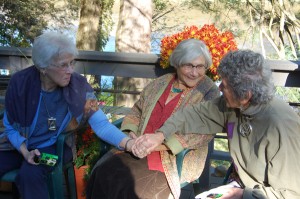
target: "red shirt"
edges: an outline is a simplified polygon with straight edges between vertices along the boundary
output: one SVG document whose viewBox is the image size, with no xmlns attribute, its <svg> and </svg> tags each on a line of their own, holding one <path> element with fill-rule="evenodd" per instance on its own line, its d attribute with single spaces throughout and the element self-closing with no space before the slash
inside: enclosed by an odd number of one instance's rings
<svg viewBox="0 0 300 199">
<path fill-rule="evenodd" d="M 146 133 L 151 134 L 153 134 L 155 130 L 159 129 L 164 123 L 171 115 L 176 106 L 179 101 L 182 92 L 180 93 L 176 96 L 170 101 L 166 104 L 166 101 L 169 95 L 174 79 L 169 83 L 169 84 L 160 98 L 157 102 L 152 112 L 145 130 L 145 135 Z M 157 170 L 163 172 L 164 172 L 159 151 L 155 151 L 150 154 L 147 157 L 148 164 L 149 170 Z"/>
</svg>

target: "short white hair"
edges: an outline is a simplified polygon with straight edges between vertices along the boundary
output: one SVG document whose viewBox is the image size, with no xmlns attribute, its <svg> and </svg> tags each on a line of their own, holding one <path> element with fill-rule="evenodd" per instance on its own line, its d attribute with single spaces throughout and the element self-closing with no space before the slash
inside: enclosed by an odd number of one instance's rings
<svg viewBox="0 0 300 199">
<path fill-rule="evenodd" d="M 75 58 L 78 54 L 78 51 L 75 44 L 71 38 L 64 34 L 59 32 L 55 32 L 51 31 L 53 32 L 47 32 L 35 38 L 32 49 L 32 59 L 35 66 L 39 68 L 45 68 L 49 66 L 52 62 L 58 55 L 67 53 L 73 55 Z"/>
<path fill-rule="evenodd" d="M 196 39 L 188 39 L 181 41 L 176 47 L 170 57 L 170 65 L 176 68 L 177 68 L 185 64 L 189 63 L 193 60 L 200 56 L 203 56 L 205 60 L 205 68 L 208 69 L 212 64 L 212 60 L 211 55 L 207 47 L 203 41 Z"/>
</svg>

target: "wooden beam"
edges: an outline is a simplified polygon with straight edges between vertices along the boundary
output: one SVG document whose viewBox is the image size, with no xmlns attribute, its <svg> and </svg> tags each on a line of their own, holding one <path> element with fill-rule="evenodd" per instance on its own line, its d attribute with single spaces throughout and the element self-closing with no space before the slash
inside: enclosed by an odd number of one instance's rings
<svg viewBox="0 0 300 199">
<path fill-rule="evenodd" d="M 154 54 L 132 53 L 103 52 L 93 51 L 79 51 L 79 56 L 75 59 L 78 61 L 75 67 L 75 71 L 82 74 L 88 74 L 97 75 L 125 77 L 148 78 L 155 78 L 167 73 L 174 72 L 174 68 L 162 69 L 159 65 L 159 55 Z M 266 60 L 267 64 L 269 64 L 273 72 L 273 78 L 276 85 L 290 87 L 300 87 L 300 61 L 270 60 Z M 31 48 L 0 47 L 0 69 L 9 69 L 11 73 L 32 65 L 31 58 Z"/>
</svg>

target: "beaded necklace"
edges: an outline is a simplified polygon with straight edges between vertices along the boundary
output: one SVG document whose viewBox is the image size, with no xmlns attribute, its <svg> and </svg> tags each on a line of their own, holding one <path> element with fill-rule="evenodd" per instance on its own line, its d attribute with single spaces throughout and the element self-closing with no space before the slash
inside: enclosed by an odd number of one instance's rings
<svg viewBox="0 0 300 199">
<path fill-rule="evenodd" d="M 174 93 L 180 93 L 184 90 L 177 88 L 175 88 L 172 84 L 171 92 Z"/>
<path fill-rule="evenodd" d="M 173 115 L 181 105 L 185 97 L 186 95 L 187 97 L 187 94 L 193 89 L 189 88 L 181 91 L 183 92 L 181 94 L 180 92 L 180 97 L 178 102 L 176 106 L 173 110 L 171 115 Z"/>
<path fill-rule="evenodd" d="M 174 82 L 172 83 L 171 92 L 174 93 L 179 93 L 183 92 L 183 89 L 177 88 L 174 87 Z"/>
<path fill-rule="evenodd" d="M 203 81 L 199 81 L 195 86 L 191 88 L 187 88 L 183 90 L 179 89 L 182 92 L 179 100 L 176 106 L 173 110 L 172 114 L 170 115 L 173 115 L 178 109 L 181 105 L 185 98 L 189 96 L 191 92 L 194 88 L 198 87 L 198 85 Z M 173 92 L 172 89 L 173 91 L 173 86 L 172 84 L 171 92 Z"/>
</svg>

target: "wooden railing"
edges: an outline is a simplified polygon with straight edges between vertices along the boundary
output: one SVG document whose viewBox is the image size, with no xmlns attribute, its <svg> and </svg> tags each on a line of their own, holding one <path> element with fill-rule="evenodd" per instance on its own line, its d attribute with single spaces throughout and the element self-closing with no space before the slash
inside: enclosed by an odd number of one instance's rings
<svg viewBox="0 0 300 199">
<path fill-rule="evenodd" d="M 132 53 L 99 52 L 95 51 L 80 51 L 75 68 L 75 71 L 82 74 L 90 74 L 103 76 L 126 77 L 155 78 L 167 73 L 174 71 L 173 68 L 163 69 L 159 66 L 159 55 L 152 54 Z M 273 75 L 276 85 L 291 87 L 300 87 L 300 80 L 299 76 L 300 68 L 299 69 L 300 61 L 267 60 L 273 72 Z M 9 70 L 11 74 L 21 69 L 32 65 L 31 56 L 31 48 L 20 48 L 0 47 L 0 69 L 5 69 Z"/>
<path fill-rule="evenodd" d="M 163 69 L 159 66 L 159 56 L 154 54 L 119 53 L 111 52 L 80 51 L 75 68 L 78 73 L 103 76 L 126 77 L 151 78 L 155 78 L 167 73 L 174 72 L 173 68 Z M 267 60 L 273 72 L 274 83 L 279 86 L 290 87 L 300 87 L 300 61 L 289 61 Z M 28 66 L 32 65 L 31 58 L 31 48 L 12 48 L 0 47 L 0 69 L 5 69 L 9 70 L 11 74 Z M 209 187 L 210 185 L 207 179 L 209 179 L 209 166 L 211 159 L 224 160 L 230 160 L 229 153 L 214 150 L 214 143 L 213 140 L 210 144 L 207 165 L 200 179 L 200 183 L 205 187 Z M 0 81 L 0 88 L 5 88 L 9 79 L 5 76 L 1 76 Z M 101 91 L 110 92 L 127 92 L 125 91 L 119 91 L 106 89 Z M 126 93 L 138 94 L 138 91 L 129 91 Z M 222 138 L 227 138 L 223 136 L 218 136 Z M 299 103 L 294 104 L 299 106 Z"/>
</svg>

